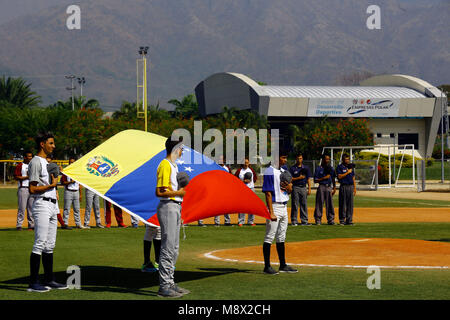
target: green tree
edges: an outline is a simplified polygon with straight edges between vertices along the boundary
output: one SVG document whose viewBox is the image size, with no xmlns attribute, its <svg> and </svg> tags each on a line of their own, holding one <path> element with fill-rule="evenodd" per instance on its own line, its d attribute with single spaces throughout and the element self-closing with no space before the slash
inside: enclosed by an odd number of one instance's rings
<svg viewBox="0 0 450 320">
<path fill-rule="evenodd" d="M 79 97 L 74 97 L 74 101 L 73 106 L 74 106 L 74 110 L 89 109 L 93 109 L 98 108 L 100 104 L 98 100 L 94 99 L 88 99 L 84 96 L 77 96 Z M 59 100 L 54 104 L 50 107 L 54 108 L 58 107 L 63 108 L 67 110 L 72 110 L 72 100 L 70 97 L 68 100 L 64 101 Z"/>
<path fill-rule="evenodd" d="M 173 113 L 175 118 L 176 117 L 189 118 L 198 119 L 200 118 L 200 114 L 197 101 L 196 100 L 194 94 L 190 94 L 184 97 L 183 97 L 181 101 L 174 99 L 169 100 L 168 103 L 169 103 L 175 106 L 175 109 Z"/>
<path fill-rule="evenodd" d="M 3 76 L 0 80 L 0 106 L 7 106 L 21 108 L 28 108 L 36 106 L 41 102 L 41 97 L 31 90 L 31 83 L 27 83 L 26 81 L 21 78 L 15 78 L 7 77 Z"/>
</svg>

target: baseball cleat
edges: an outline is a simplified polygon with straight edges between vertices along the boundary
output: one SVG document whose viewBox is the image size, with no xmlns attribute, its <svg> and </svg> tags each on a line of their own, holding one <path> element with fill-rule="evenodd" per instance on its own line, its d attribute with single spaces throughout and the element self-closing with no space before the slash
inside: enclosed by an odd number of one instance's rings
<svg viewBox="0 0 450 320">
<path fill-rule="evenodd" d="M 51 290 L 49 288 L 38 283 L 35 283 L 30 285 L 27 290 L 29 292 L 46 292 Z"/>
<path fill-rule="evenodd" d="M 269 268 L 265 268 L 263 272 L 266 274 L 272 275 L 276 275 L 280 273 L 276 271 L 271 267 L 267 267 Z"/>
<path fill-rule="evenodd" d="M 154 273 L 158 271 L 158 269 L 150 262 L 147 264 L 143 264 L 141 268 L 141 272 Z"/>
<path fill-rule="evenodd" d="M 67 285 L 58 283 L 55 281 L 53 281 L 42 284 L 48 288 L 52 289 L 56 289 L 61 290 L 68 289 Z"/>
<path fill-rule="evenodd" d="M 170 298 L 179 298 L 183 296 L 183 294 L 179 293 L 171 288 L 160 288 L 158 291 L 158 295 L 159 297 Z"/>
<path fill-rule="evenodd" d="M 95 226 L 98 228 L 104 228 L 106 227 L 100 224 L 99 224 Z"/>
<path fill-rule="evenodd" d="M 66 225 L 62 226 L 61 225 L 61 229 L 69 230 L 73 230 L 71 229 L 73 228 Z"/>
<path fill-rule="evenodd" d="M 182 294 L 183 295 L 188 294 L 191 292 L 188 290 L 180 287 L 176 284 L 175 284 L 170 288 L 172 289 L 178 293 Z"/>
<path fill-rule="evenodd" d="M 311 226 L 311 224 L 309 223 L 301 223 L 300 226 Z"/>
<path fill-rule="evenodd" d="M 293 268 L 288 265 L 286 265 L 284 266 L 279 268 L 279 272 L 292 273 L 297 273 L 298 271 L 298 270 Z"/>
</svg>

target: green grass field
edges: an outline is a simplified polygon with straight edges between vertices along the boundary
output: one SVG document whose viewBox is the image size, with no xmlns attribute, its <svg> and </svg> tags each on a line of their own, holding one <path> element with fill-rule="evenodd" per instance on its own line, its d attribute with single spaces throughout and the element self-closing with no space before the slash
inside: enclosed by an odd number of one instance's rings
<svg viewBox="0 0 450 320">
<path fill-rule="evenodd" d="M 267 276 L 262 273 L 262 266 L 257 264 L 221 262 L 201 258 L 201 254 L 215 249 L 260 245 L 264 236 L 264 225 L 253 227 L 219 227 L 187 227 L 185 231 L 187 237 L 184 241 L 181 234 L 180 254 L 175 274 L 176 282 L 192 291 L 181 299 L 216 300 L 230 299 L 237 300 L 355 299 L 450 299 L 450 270 L 417 270 L 381 269 L 381 290 L 370 290 L 365 286 L 368 275 L 365 269 L 315 267 L 302 267 L 298 274 L 281 274 L 277 276 Z M 158 281 L 157 274 L 141 273 L 139 269 L 143 261 L 142 246 L 144 227 L 136 229 L 120 229 L 58 230 L 54 267 L 57 280 L 64 282 L 68 275 L 64 273 L 69 265 L 78 265 L 81 269 L 81 290 L 52 291 L 44 294 L 26 293 L 28 277 L 29 254 L 33 243 L 33 233 L 26 231 L 18 232 L 12 229 L 0 230 L 0 299 L 69 299 L 73 300 L 114 299 L 157 299 Z M 450 223 L 370 223 L 347 228 L 328 226 L 302 228 L 288 227 L 287 242 L 336 238 L 357 237 L 403 238 L 450 242 Z M 286 257 L 289 263 L 289 250 Z"/>
<path fill-rule="evenodd" d="M 450 270 L 381 269 L 381 290 L 368 290 L 365 282 L 369 276 L 364 269 L 313 267 L 302 267 L 297 274 L 264 275 L 260 264 L 222 262 L 201 257 L 203 253 L 219 249 L 261 245 L 264 237 L 265 226 L 247 227 L 212 227 L 200 228 L 193 225 L 185 229 L 186 239 L 181 235 L 180 254 L 175 275 L 177 283 L 191 290 L 191 294 L 184 296 L 181 300 L 238 300 L 363 299 L 450 299 Z M 0 230 L 0 300 L 31 299 L 94 300 L 111 300 L 142 299 L 161 300 L 156 295 L 158 288 L 158 275 L 139 272 L 143 261 L 142 244 L 145 227 L 121 229 L 58 230 L 54 267 L 57 280 L 65 282 L 68 276 L 65 269 L 72 264 L 81 267 L 81 290 L 50 291 L 44 294 L 26 293 L 29 271 L 29 257 L 35 235 L 30 231 L 17 232 L 14 228 Z M 288 227 L 287 242 L 340 238 L 398 238 L 450 242 L 450 223 L 361 223 L 349 228 L 337 226 Z M 450 207 L 450 201 L 421 200 L 356 197 L 355 206 L 363 207 Z M 16 189 L 0 189 L 0 209 L 16 209 Z M 309 206 L 313 205 L 315 197 L 309 197 Z M 286 257 L 289 264 L 289 250 Z M 256 192 L 262 198 L 263 194 Z"/>
</svg>

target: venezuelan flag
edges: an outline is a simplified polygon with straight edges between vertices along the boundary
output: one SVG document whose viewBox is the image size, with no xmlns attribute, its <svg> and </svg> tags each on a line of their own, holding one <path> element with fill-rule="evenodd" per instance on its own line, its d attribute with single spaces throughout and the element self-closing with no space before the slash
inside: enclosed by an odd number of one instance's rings
<svg viewBox="0 0 450 320">
<path fill-rule="evenodd" d="M 156 174 L 158 165 L 166 156 L 165 145 L 166 137 L 138 130 L 125 130 L 112 137 L 63 170 L 64 174 L 76 181 L 145 223 L 152 225 L 159 225 L 156 216 L 156 210 L 159 200 L 155 195 L 156 185 Z M 182 220 L 186 223 L 213 216 L 236 212 L 255 214 L 269 219 L 270 215 L 265 205 L 244 183 L 207 157 L 188 147 L 184 146 L 181 158 L 176 161 L 180 172 L 184 171 L 189 175 L 190 179 L 182 205 Z"/>
</svg>

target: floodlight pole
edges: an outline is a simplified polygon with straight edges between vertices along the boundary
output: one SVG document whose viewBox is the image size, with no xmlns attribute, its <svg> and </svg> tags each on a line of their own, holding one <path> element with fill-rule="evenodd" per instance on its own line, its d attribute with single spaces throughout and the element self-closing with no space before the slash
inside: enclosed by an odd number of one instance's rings
<svg viewBox="0 0 450 320">
<path fill-rule="evenodd" d="M 75 88 L 73 83 L 75 78 L 77 78 L 73 75 L 72 75 L 65 76 L 66 79 L 70 79 L 71 81 L 71 86 L 70 88 L 66 88 L 67 90 L 71 90 L 72 109 L 73 112 L 74 110 L 74 96 L 73 91 Z"/>
<path fill-rule="evenodd" d="M 139 110 L 139 103 L 140 105 L 139 96 L 139 89 L 142 88 L 142 107 L 144 115 L 144 123 L 145 131 L 148 132 L 148 125 L 147 104 L 148 106 L 147 97 L 147 61 L 146 56 L 148 52 L 148 46 L 144 47 L 140 47 L 138 52 L 141 56 L 141 59 L 138 59 L 137 66 L 137 85 L 138 91 L 136 103 L 138 118 L 140 113 Z M 142 85 L 139 84 L 139 60 L 142 60 Z"/>
<path fill-rule="evenodd" d="M 443 93 L 441 89 L 441 181 L 443 184 L 444 180 L 444 108 Z"/>
</svg>

